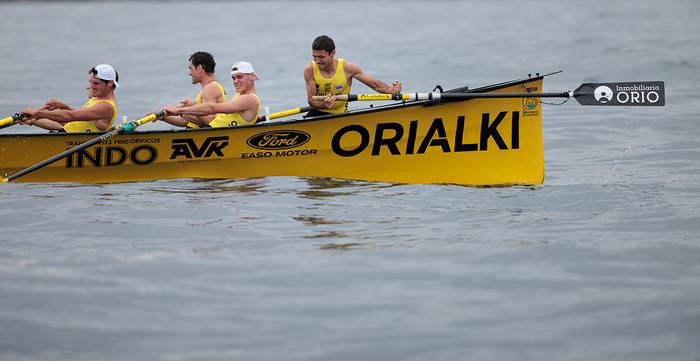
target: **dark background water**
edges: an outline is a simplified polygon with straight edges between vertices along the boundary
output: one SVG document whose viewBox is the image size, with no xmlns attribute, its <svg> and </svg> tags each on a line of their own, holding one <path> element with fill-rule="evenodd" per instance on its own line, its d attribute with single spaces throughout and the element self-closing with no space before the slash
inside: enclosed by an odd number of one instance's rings
<svg viewBox="0 0 700 361">
<path fill-rule="evenodd" d="M 571 103 L 543 108 L 546 177 L 544 185 L 532 187 L 476 188 L 442 185 L 405 185 L 312 178 L 278 177 L 243 180 L 180 180 L 98 185 L 56 184 L 2 184 L 0 193 L 0 360 L 528 360 L 698 360 L 700 325 L 700 138 L 698 92 L 700 48 L 699 5 L 692 1 L 603 1 L 496 1 L 370 1 L 152 2 L 0 2 L 0 113 L 4 116 L 56 96 L 76 106 L 85 101 L 86 70 L 97 63 L 110 62 L 120 72 L 119 115 L 134 118 L 197 92 L 187 76 L 187 56 L 197 50 L 208 50 L 217 58 L 220 80 L 231 93 L 225 70 L 236 60 L 251 60 L 261 78 L 256 85 L 265 105 L 276 111 L 305 104 L 302 68 L 310 59 L 310 42 L 324 32 L 335 38 L 339 55 L 361 65 L 365 71 L 385 81 L 402 80 L 407 91 L 428 91 L 435 87 L 479 86 L 561 68 L 564 73 L 545 79 L 544 91 L 574 90 L 583 81 L 665 80 L 667 100 L 664 108 L 590 108 Z M 41 132 L 16 125 L 1 132 Z M 143 129 L 167 128 L 160 122 Z M 354 83 L 356 93 L 368 90 Z"/>
</svg>

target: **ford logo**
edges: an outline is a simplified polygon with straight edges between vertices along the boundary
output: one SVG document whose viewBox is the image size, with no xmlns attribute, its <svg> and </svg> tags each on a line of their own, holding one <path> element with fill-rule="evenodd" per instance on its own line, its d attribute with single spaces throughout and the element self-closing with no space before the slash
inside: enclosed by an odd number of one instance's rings
<svg viewBox="0 0 700 361">
<path fill-rule="evenodd" d="M 254 135 L 247 139 L 247 144 L 252 147 L 258 149 L 267 150 L 288 149 L 300 146 L 308 142 L 311 137 L 308 133 L 294 130 L 281 130 L 277 131 L 270 131 Z"/>
</svg>

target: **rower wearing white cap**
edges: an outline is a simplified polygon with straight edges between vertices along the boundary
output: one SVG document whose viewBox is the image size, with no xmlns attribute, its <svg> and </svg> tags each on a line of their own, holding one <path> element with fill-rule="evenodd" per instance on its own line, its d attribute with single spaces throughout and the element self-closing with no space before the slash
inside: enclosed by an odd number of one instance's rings
<svg viewBox="0 0 700 361">
<path fill-rule="evenodd" d="M 102 132 L 109 129 L 117 115 L 116 100 L 114 91 L 118 86 L 118 74 L 112 66 L 107 64 L 100 64 L 90 69 L 88 83 L 89 100 L 79 109 L 73 109 L 58 99 L 50 99 L 42 106 L 38 108 L 28 108 L 21 111 L 30 117 L 23 119 L 22 124 L 34 125 L 48 130 L 71 132 Z"/>
<path fill-rule="evenodd" d="M 207 125 L 211 127 L 229 127 L 249 124 L 253 124 L 257 121 L 260 109 L 260 101 L 256 93 L 254 83 L 258 78 L 251 63 L 243 61 L 240 61 L 232 66 L 231 76 L 236 93 L 229 101 L 222 103 L 212 103 L 187 106 L 166 105 L 163 109 L 169 115 L 192 115 L 199 116 L 217 114 Z"/>
</svg>

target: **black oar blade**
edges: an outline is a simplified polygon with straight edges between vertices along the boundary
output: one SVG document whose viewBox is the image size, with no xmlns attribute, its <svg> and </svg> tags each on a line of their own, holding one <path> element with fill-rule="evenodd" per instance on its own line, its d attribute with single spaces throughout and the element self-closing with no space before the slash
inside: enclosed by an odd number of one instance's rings
<svg viewBox="0 0 700 361">
<path fill-rule="evenodd" d="M 665 87 L 663 81 L 639 81 L 637 82 L 599 83 L 585 83 L 578 87 L 574 92 L 574 97 L 581 105 L 604 106 L 665 106 Z"/>
</svg>

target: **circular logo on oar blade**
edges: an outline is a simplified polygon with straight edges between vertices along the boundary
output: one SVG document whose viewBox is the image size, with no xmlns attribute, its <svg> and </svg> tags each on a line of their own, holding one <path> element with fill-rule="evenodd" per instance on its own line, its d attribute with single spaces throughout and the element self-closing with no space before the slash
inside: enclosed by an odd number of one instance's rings
<svg viewBox="0 0 700 361">
<path fill-rule="evenodd" d="M 300 146 L 308 142 L 311 137 L 308 133 L 302 131 L 292 130 L 280 130 L 278 131 L 270 131 L 257 134 L 247 139 L 247 144 L 254 148 L 265 150 L 269 150 L 288 149 Z"/>
<path fill-rule="evenodd" d="M 598 86 L 594 91 L 594 96 L 597 101 L 601 103 L 607 103 L 613 99 L 613 90 L 606 86 Z"/>
</svg>

